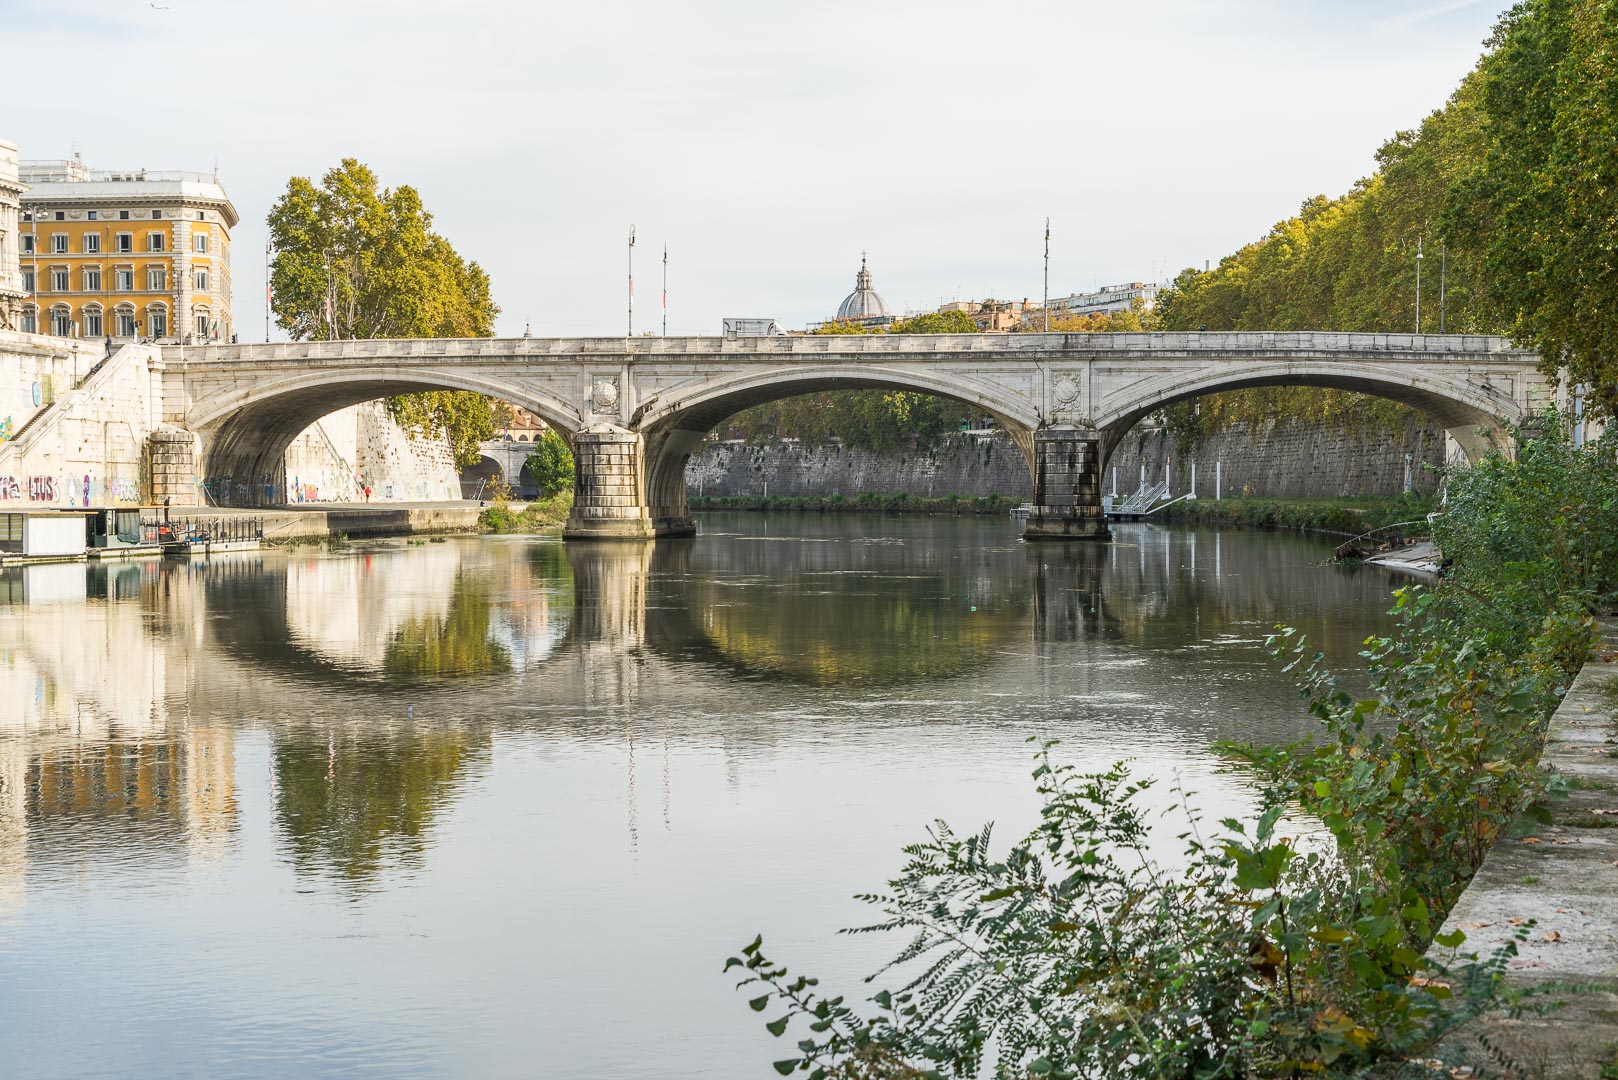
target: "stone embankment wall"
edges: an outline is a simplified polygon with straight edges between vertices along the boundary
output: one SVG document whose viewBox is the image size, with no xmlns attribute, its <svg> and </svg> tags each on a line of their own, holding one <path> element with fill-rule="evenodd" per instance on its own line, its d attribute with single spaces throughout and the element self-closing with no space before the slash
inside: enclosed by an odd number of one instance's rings
<svg viewBox="0 0 1618 1080">
<path fill-rule="evenodd" d="M 1404 490 L 1407 453 L 1413 488 L 1426 492 L 1437 486 L 1436 468 L 1444 462 L 1444 432 L 1435 426 L 1414 423 L 1401 431 L 1354 432 L 1307 424 L 1274 425 L 1255 432 L 1241 427 L 1209 438 L 1188 455 L 1179 454 L 1172 437 L 1160 429 L 1142 427 L 1126 436 L 1101 479 L 1103 494 L 1132 492 L 1140 485 L 1142 465 L 1149 483 L 1161 481 L 1168 470 L 1174 494 L 1187 491 L 1191 463 L 1196 462 L 1198 495 L 1213 495 L 1217 462 L 1223 494 L 1302 498 L 1398 494 Z M 686 474 L 689 493 L 709 496 L 909 494 L 921 496 L 1032 496 L 1032 482 L 1024 456 L 1007 437 L 954 435 L 932 450 L 873 451 L 847 448 L 834 443 L 812 447 L 793 442 L 752 445 L 736 441 L 710 443 L 690 460 Z"/>
<path fill-rule="evenodd" d="M 461 498 L 461 486 L 446 437 L 416 438 L 404 431 L 390 416 L 381 402 L 369 402 L 337 411 L 316 422 L 293 442 L 287 453 L 287 487 L 289 502 L 364 502 L 364 486 L 370 486 L 372 502 L 455 500 Z"/>
<path fill-rule="evenodd" d="M 149 366 L 157 351 L 149 346 L 125 345 L 108 357 L 103 343 L 0 331 L 0 504 L 18 503 L 40 507 L 106 505 L 139 501 L 142 493 L 143 456 L 159 413 Z"/>
<path fill-rule="evenodd" d="M 153 364 L 161 358 L 157 348 L 126 344 L 108 356 L 103 343 L 0 330 L 0 502 L 40 507 L 99 506 L 171 500 L 177 507 L 205 502 L 198 482 L 197 437 L 182 428 L 160 423 L 163 408 L 154 391 Z M 288 493 L 292 502 L 364 501 L 363 486 L 371 486 L 373 502 L 459 500 L 459 480 L 447 440 L 414 438 L 398 427 L 378 401 L 345 409 L 324 419 L 297 438 L 288 454 Z"/>
</svg>

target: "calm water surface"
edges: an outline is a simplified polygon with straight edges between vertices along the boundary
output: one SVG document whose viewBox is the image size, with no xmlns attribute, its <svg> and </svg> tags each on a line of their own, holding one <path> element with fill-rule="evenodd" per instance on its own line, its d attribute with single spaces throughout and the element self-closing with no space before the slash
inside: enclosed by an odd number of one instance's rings
<svg viewBox="0 0 1618 1080">
<path fill-rule="evenodd" d="M 1062 738 L 1068 759 L 1098 767 L 1128 756 L 1143 771 L 1188 785 L 1210 818 L 1246 808 L 1249 794 L 1208 753 L 1213 738 L 1297 739 L 1309 730 L 1292 688 L 1262 651 L 1262 636 L 1277 619 L 1302 627 L 1346 668 L 1366 634 L 1385 628 L 1390 578 L 1323 565 L 1329 544 L 1291 536 L 1121 527 L 1113 545 L 1025 546 L 1009 521 L 712 516 L 695 542 L 579 547 L 544 538 L 475 538 L 230 557 L 198 564 L 39 567 L 0 573 L 0 1029 L 7 1075 L 35 1077 L 763 1077 L 778 1049 L 720 969 L 724 958 L 762 930 L 774 955 L 850 991 L 901 942 L 834 935 L 869 914 L 849 894 L 881 885 L 934 816 L 966 829 L 994 819 L 1007 839 L 1034 820 L 1028 736 Z"/>
</svg>

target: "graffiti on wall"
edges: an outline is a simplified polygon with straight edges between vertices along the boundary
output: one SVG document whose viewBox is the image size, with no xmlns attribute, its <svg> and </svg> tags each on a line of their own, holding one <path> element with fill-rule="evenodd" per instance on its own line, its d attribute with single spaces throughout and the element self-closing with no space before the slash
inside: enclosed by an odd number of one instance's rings
<svg viewBox="0 0 1618 1080">
<path fill-rule="evenodd" d="M 12 436 L 14 431 L 13 420 L 12 416 L 9 415 L 0 420 L 0 444 L 8 441 Z"/>
<path fill-rule="evenodd" d="M 119 478 L 115 478 L 107 482 L 113 502 L 137 502 L 140 497 L 139 483 L 135 480 Z"/>
<path fill-rule="evenodd" d="M 28 497 L 30 501 L 39 502 L 55 502 L 57 498 L 55 478 L 50 476 L 33 476 L 29 478 Z"/>
<path fill-rule="evenodd" d="M 22 496 L 22 487 L 14 476 L 0 476 L 0 501 L 20 500 Z"/>
</svg>

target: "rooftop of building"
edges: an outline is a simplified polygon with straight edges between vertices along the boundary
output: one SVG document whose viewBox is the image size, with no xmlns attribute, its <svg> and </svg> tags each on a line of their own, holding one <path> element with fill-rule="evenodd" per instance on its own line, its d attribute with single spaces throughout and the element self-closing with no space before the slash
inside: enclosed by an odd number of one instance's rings
<svg viewBox="0 0 1618 1080">
<path fill-rule="evenodd" d="M 76 155 L 73 159 L 23 160 L 19 162 L 20 180 L 31 188 L 24 198 L 25 203 L 35 206 L 66 205 L 141 200 L 157 200 L 214 204 L 224 213 L 227 224 L 233 227 L 240 218 L 216 174 L 179 170 L 92 170 Z"/>
</svg>

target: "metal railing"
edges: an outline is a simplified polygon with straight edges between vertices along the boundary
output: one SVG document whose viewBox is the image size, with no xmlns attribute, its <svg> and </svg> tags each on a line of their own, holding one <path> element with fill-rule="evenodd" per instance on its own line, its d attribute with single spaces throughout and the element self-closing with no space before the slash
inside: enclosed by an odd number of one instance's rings
<svg viewBox="0 0 1618 1080">
<path fill-rule="evenodd" d="M 160 543 L 218 543 L 264 539 L 264 518 L 259 515 L 231 515 L 223 517 L 197 517 L 187 516 L 143 521 L 143 531 L 149 525 L 156 528 Z"/>
</svg>

